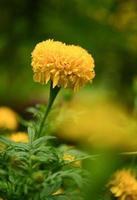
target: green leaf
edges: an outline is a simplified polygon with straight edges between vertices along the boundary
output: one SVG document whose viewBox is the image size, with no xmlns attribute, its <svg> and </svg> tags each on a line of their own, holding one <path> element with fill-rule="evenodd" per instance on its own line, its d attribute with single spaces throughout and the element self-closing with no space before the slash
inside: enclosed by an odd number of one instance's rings
<svg viewBox="0 0 137 200">
<path fill-rule="evenodd" d="M 32 147 L 36 147 L 42 144 L 42 143 L 46 144 L 47 141 L 52 139 L 56 139 L 56 137 L 52 136 L 44 136 L 37 139 L 38 140 L 33 141 L 32 145 L 34 146 Z"/>
<path fill-rule="evenodd" d="M 29 126 L 28 128 L 29 142 L 31 145 L 35 137 L 35 128 L 33 126 Z"/>
<path fill-rule="evenodd" d="M 4 143 L 5 145 L 9 145 L 13 142 L 11 140 L 3 136 L 0 136 L 0 142 Z"/>
</svg>

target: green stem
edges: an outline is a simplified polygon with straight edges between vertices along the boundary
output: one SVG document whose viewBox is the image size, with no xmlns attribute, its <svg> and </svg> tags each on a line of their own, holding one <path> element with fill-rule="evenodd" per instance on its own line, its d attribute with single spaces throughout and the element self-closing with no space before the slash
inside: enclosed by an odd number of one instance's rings
<svg viewBox="0 0 137 200">
<path fill-rule="evenodd" d="M 50 95 L 49 100 L 45 114 L 41 122 L 38 133 L 37 138 L 38 136 L 38 138 L 42 136 L 42 132 L 45 122 L 50 111 L 54 101 L 60 89 L 60 88 L 56 86 L 57 87 L 53 88 L 52 83 L 51 81 L 50 88 Z"/>
</svg>

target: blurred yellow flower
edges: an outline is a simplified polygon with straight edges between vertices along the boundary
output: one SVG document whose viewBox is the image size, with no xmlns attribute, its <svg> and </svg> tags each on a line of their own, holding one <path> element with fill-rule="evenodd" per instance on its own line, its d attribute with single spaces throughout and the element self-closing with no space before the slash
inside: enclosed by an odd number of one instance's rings
<svg viewBox="0 0 137 200">
<path fill-rule="evenodd" d="M 72 88 L 75 90 L 82 86 L 86 83 L 93 79 L 95 75 L 94 68 L 94 61 L 91 55 L 84 49 L 78 46 L 70 45 L 65 45 L 67 44 L 61 42 L 55 41 L 49 39 L 49 40 L 44 41 L 37 44 L 32 53 L 32 66 L 34 74 L 34 81 L 39 82 L 43 84 L 46 84 L 50 79 L 53 83 L 53 87 L 57 86 L 60 87 L 68 88 Z"/>
<path fill-rule="evenodd" d="M 63 160 L 68 161 L 74 161 L 75 160 L 75 156 L 73 156 L 69 154 L 64 154 L 63 159 Z"/>
<path fill-rule="evenodd" d="M 118 197 L 119 200 L 125 200 L 129 199 L 133 200 L 137 200 L 137 181 L 134 174 L 131 170 L 124 170 L 124 169 L 115 173 L 113 179 L 109 182 L 108 186 L 110 189 L 110 190 L 115 197 Z"/>
<path fill-rule="evenodd" d="M 25 132 L 16 132 L 18 133 L 14 133 L 10 135 L 10 139 L 15 142 L 22 142 L 27 143 L 28 141 L 28 134 Z"/>
<path fill-rule="evenodd" d="M 137 138 L 136 132 L 137 130 L 137 125 L 136 120 L 125 111 L 121 106 L 110 100 L 104 97 L 98 96 L 94 98 L 92 92 L 92 96 L 86 94 L 86 99 L 82 100 L 81 96 L 76 97 L 70 102 L 64 105 L 64 108 L 60 112 L 60 116 L 59 114 L 56 121 L 55 121 L 57 129 L 57 134 L 60 138 L 71 141 L 75 142 L 79 142 L 89 146 L 89 147 L 94 148 L 100 149 L 105 148 L 110 148 L 114 149 L 115 148 L 126 151 L 133 151 L 137 150 L 137 140 L 134 138 Z"/>
<path fill-rule="evenodd" d="M 18 125 L 17 118 L 17 114 L 11 109 L 7 107 L 0 107 L 0 128 L 5 129 L 14 130 L 16 129 Z"/>
<path fill-rule="evenodd" d="M 66 161 L 73 162 L 72 165 L 76 167 L 81 167 L 81 161 L 77 160 L 76 160 L 75 156 L 71 155 L 66 153 L 66 154 L 63 155 L 63 160 Z"/>
</svg>

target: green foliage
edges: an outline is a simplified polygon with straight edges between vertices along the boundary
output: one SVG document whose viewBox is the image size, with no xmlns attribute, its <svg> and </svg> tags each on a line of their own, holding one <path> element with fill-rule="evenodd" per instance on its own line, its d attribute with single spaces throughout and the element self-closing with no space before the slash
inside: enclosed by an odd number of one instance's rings
<svg viewBox="0 0 137 200">
<path fill-rule="evenodd" d="M 53 136 L 48 135 L 37 138 L 36 136 L 41 119 L 42 121 L 44 110 L 42 105 L 38 112 L 37 107 L 29 109 L 29 111 L 33 112 L 35 117 L 34 121 L 28 122 L 29 126 L 28 127 L 29 143 L 20 143 L 14 142 L 7 138 L 3 136 L 0 137 L 0 143 L 4 144 L 4 148 L 1 149 L 0 154 L 0 196 L 5 200 L 16 200 L 20 199 L 25 200 L 25 199 L 32 200 L 67 200 L 72 199 L 79 200 L 83 197 L 82 190 L 83 186 L 88 183 L 88 175 L 86 171 L 79 167 L 71 165 L 71 161 L 66 162 L 63 158 L 65 153 L 75 156 L 75 161 L 84 159 L 88 157 L 86 154 L 74 149 L 68 150 L 64 148 L 55 146 L 53 140 L 57 139 Z M 63 189 L 62 190 L 61 194 L 56 193 L 59 189 Z M 44 132 L 45 134 L 45 127 Z"/>
</svg>

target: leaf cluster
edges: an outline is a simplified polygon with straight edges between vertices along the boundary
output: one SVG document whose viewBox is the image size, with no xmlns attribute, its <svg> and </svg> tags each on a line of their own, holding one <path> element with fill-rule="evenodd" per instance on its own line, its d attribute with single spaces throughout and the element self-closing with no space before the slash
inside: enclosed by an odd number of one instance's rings
<svg viewBox="0 0 137 200">
<path fill-rule="evenodd" d="M 72 164 L 73 162 L 87 158 L 86 154 L 79 151 L 73 149 L 69 150 L 61 147 L 56 146 L 51 141 L 57 139 L 53 136 L 48 135 L 37 138 L 36 136 L 40 121 L 37 114 L 35 120 L 27 123 L 29 125 L 28 129 L 29 141 L 28 143 L 14 142 L 7 138 L 3 136 L 0 137 L 0 143 L 3 144 L 3 147 L 0 151 L 0 197 L 5 200 L 44 200 L 81 200 L 83 195 L 82 193 L 82 189 L 85 184 L 88 184 L 87 179 L 88 173 L 80 167 L 76 166 Z M 64 161 L 63 157 L 65 153 L 75 156 L 75 161 Z M 35 108 L 33 111 L 35 112 Z"/>
</svg>

